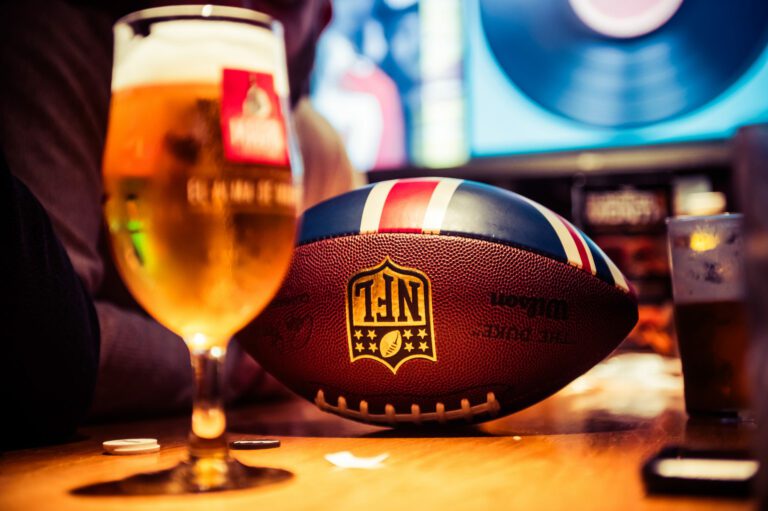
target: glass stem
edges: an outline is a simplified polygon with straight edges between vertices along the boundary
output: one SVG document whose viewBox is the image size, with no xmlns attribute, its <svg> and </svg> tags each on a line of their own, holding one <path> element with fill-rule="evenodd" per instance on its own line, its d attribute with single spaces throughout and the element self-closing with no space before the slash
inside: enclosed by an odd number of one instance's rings
<svg viewBox="0 0 768 511">
<path fill-rule="evenodd" d="M 189 454 L 191 463 L 203 458 L 210 459 L 230 460 L 226 437 L 226 418 L 222 396 L 221 377 L 226 351 L 220 347 L 209 349 L 199 349 L 191 350 L 191 361 L 194 372 L 195 386 L 191 429 L 189 441 Z"/>
</svg>

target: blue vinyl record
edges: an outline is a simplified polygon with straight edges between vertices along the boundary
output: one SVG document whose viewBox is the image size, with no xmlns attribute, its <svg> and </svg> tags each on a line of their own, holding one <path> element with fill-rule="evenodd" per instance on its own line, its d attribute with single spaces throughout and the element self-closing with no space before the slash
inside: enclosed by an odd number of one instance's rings
<svg viewBox="0 0 768 511">
<path fill-rule="evenodd" d="M 590 125 L 615 128 L 640 127 L 676 118 L 704 106 L 724 92 L 750 68 L 768 45 L 768 0 L 683 0 L 673 15 L 658 27 L 645 34 L 629 37 L 616 37 L 596 30 L 588 25 L 568 0 L 479 0 L 482 29 L 489 47 L 501 70 L 510 81 L 533 101 L 552 113 Z"/>
</svg>

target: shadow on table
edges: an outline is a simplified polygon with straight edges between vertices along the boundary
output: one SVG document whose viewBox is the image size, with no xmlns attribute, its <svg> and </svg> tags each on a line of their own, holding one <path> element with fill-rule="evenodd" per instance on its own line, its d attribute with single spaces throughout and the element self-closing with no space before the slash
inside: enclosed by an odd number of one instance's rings
<svg viewBox="0 0 768 511">
<path fill-rule="evenodd" d="M 653 427 L 653 419 L 635 417 L 630 415 L 617 415 L 599 410 L 582 411 L 576 412 L 563 404 L 562 399 L 558 402 L 544 402 L 512 415 L 482 424 L 436 425 L 401 425 L 396 429 L 360 423 L 320 411 L 309 403 L 302 400 L 294 400 L 264 408 L 248 408 L 231 411 L 229 415 L 229 433 L 273 436 L 327 437 L 410 438 L 491 437 L 541 435 L 555 435 L 618 432 L 647 429 Z"/>
<path fill-rule="evenodd" d="M 298 422 L 268 422 L 255 420 L 251 422 L 239 422 L 231 425 L 229 429 L 230 433 L 251 434 L 269 436 L 281 436 L 341 438 L 363 437 L 372 438 L 414 438 L 445 437 L 481 437 L 496 436 L 491 433 L 482 430 L 477 425 L 457 426 L 412 426 L 393 429 L 351 422 L 345 419 L 339 419 L 339 421 L 333 420 Z"/>
<path fill-rule="evenodd" d="M 199 491 L 190 490 L 184 483 L 177 466 L 169 469 L 153 472 L 136 474 L 122 479 L 92 484 L 73 489 L 70 493 L 79 496 L 141 496 L 164 495 L 177 495 L 199 493 Z M 253 467 L 239 464 L 239 478 L 230 486 L 212 491 L 226 491 L 255 488 L 269 485 L 289 480 L 293 477 L 292 473 L 282 469 L 263 467 Z"/>
</svg>

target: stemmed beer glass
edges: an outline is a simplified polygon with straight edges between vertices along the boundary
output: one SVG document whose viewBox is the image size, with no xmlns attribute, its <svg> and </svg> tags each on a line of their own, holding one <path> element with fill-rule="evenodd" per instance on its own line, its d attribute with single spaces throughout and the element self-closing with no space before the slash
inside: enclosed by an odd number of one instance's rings
<svg viewBox="0 0 768 511">
<path fill-rule="evenodd" d="M 244 9 L 203 5 L 155 8 L 133 13 L 116 22 L 112 99 L 103 170 L 106 195 L 105 211 L 118 270 L 134 297 L 158 321 L 183 338 L 190 351 L 196 381 L 188 460 L 168 473 L 167 492 L 222 490 L 259 484 L 266 474 L 230 459 L 225 436 L 226 422 L 218 380 L 230 337 L 262 311 L 279 286 L 289 265 L 295 235 L 297 195 L 293 177 L 301 171 L 290 124 L 289 91 L 281 24 L 260 13 Z"/>
</svg>

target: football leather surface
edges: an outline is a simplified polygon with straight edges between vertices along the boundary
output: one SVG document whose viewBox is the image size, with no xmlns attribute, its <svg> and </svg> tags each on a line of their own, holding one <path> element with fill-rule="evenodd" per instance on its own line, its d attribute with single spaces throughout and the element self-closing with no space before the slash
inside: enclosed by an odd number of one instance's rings
<svg viewBox="0 0 768 511">
<path fill-rule="evenodd" d="M 480 422 L 512 413 L 553 394 L 608 355 L 625 337 L 637 321 L 637 299 L 621 272 L 591 240 L 559 215 L 522 196 L 488 185 L 458 179 L 426 178 L 380 182 L 328 200 L 306 211 L 290 271 L 276 298 L 251 326 L 245 349 L 281 382 L 325 411 L 360 421 L 394 426 L 427 423 Z"/>
</svg>

